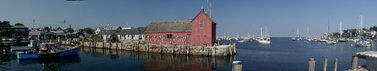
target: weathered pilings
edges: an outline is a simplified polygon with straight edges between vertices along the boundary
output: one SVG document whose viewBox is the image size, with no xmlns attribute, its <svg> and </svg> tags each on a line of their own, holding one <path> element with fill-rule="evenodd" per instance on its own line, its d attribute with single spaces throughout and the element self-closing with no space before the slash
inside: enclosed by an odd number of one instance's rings
<svg viewBox="0 0 377 71">
<path fill-rule="evenodd" d="M 82 45 L 84 47 L 101 48 L 106 49 L 114 49 L 127 50 L 137 52 L 142 51 L 140 52 L 155 53 L 165 54 L 166 53 L 176 55 L 191 55 L 210 56 L 230 56 L 235 54 L 236 52 L 235 45 L 234 43 L 227 45 L 220 45 L 216 44 L 215 46 L 192 46 L 188 44 L 182 45 L 174 45 L 176 44 L 166 45 L 150 44 L 146 43 L 132 42 L 123 43 L 115 42 L 97 42 L 91 41 L 93 42 L 82 42 L 81 46 Z"/>
<path fill-rule="evenodd" d="M 242 65 L 241 61 L 233 61 L 233 66 L 232 71 L 242 71 Z"/>
<path fill-rule="evenodd" d="M 236 54 L 237 52 L 236 48 L 236 44 L 234 43 L 230 46 L 233 47 L 233 53 L 231 54 Z"/>
<path fill-rule="evenodd" d="M 315 71 L 315 59 L 314 58 L 310 58 L 308 62 L 308 71 Z M 328 59 L 326 58 L 324 58 L 323 71 L 327 71 L 327 67 Z M 334 71 L 337 71 L 338 64 L 337 66 L 338 63 L 338 59 L 336 58 L 335 58 L 334 63 Z"/>
<path fill-rule="evenodd" d="M 352 64 L 351 69 L 356 69 L 357 67 L 358 62 L 356 61 L 358 61 L 358 57 L 356 56 L 352 56 Z"/>
<path fill-rule="evenodd" d="M 314 58 L 310 58 L 308 63 L 309 63 L 308 67 L 309 65 L 308 70 L 309 71 L 315 71 L 315 59 Z"/>
<path fill-rule="evenodd" d="M 327 71 L 327 61 L 328 61 L 326 57 L 324 60 L 324 66 L 323 64 L 324 68 L 323 66 L 323 71 Z"/>
<path fill-rule="evenodd" d="M 334 71 L 337 71 L 338 64 L 337 66 L 338 62 L 338 60 L 339 59 L 335 58 L 334 63 Z"/>
</svg>

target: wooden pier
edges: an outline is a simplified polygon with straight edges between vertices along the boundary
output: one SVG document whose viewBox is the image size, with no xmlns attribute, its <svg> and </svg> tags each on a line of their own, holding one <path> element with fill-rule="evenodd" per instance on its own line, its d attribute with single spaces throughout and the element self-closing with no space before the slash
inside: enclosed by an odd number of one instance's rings
<svg viewBox="0 0 377 71">
<path fill-rule="evenodd" d="M 377 71 L 377 51 L 367 51 L 363 52 L 358 52 L 353 54 L 352 59 L 352 64 L 351 69 L 347 70 L 348 71 Z M 364 65 L 358 65 L 358 61 L 360 57 L 361 58 L 366 59 L 366 64 Z"/>
<path fill-rule="evenodd" d="M 137 52 L 156 53 L 160 54 L 164 54 L 183 55 L 190 55 L 209 56 L 231 56 L 236 54 L 237 53 L 236 48 L 234 43 L 226 45 L 220 45 L 216 44 L 213 46 L 192 46 L 188 44 L 186 45 L 160 45 L 154 44 L 136 43 L 119 43 L 101 42 L 81 42 L 81 44 L 78 44 L 84 47 L 100 48 L 105 49 L 106 49 L 125 50 Z M 63 44 L 70 45 L 67 43 L 61 43 Z"/>
</svg>

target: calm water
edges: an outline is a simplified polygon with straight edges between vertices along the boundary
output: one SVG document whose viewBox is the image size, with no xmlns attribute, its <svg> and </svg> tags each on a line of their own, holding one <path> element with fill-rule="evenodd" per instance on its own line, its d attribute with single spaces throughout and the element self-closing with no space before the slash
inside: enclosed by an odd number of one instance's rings
<svg viewBox="0 0 377 71">
<path fill-rule="evenodd" d="M 334 45 L 328 45 L 324 43 L 318 42 L 290 41 L 290 38 L 272 38 L 272 43 L 269 45 L 261 45 L 254 41 L 253 42 L 237 43 L 238 53 L 236 56 L 228 57 L 213 57 L 191 56 L 161 54 L 142 53 L 127 51 L 109 50 L 90 48 L 82 48 L 80 54 L 72 56 L 53 59 L 37 60 L 39 59 L 25 60 L 17 60 L 16 57 L 9 52 L 0 51 L 0 71 L 20 71 L 29 70 L 42 71 L 40 70 L 49 71 L 92 71 L 90 70 L 99 71 L 153 71 L 157 70 L 162 71 L 172 70 L 187 71 L 209 71 L 213 70 L 222 71 L 231 71 L 232 66 L 231 62 L 235 60 L 242 61 L 244 71 L 307 71 L 308 61 L 309 58 L 316 58 L 316 70 L 320 71 L 323 67 L 323 62 L 324 58 L 328 58 L 328 70 L 333 70 L 334 58 L 339 58 L 338 70 L 341 71 L 349 69 L 351 62 L 351 57 L 353 52 L 372 50 L 376 50 L 376 46 L 368 47 L 369 48 L 354 47 L 351 42 L 341 43 Z M 362 59 L 359 63 L 365 63 Z M 225 43 L 229 43 L 229 41 L 222 41 Z M 6 48 L 2 48 L 2 50 L 7 50 Z"/>
</svg>

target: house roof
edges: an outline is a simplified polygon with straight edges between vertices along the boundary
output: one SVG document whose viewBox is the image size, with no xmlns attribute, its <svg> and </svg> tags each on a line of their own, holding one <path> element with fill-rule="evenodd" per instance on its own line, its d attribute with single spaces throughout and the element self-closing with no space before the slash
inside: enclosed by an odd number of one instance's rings
<svg viewBox="0 0 377 71">
<path fill-rule="evenodd" d="M 125 30 L 121 30 L 116 33 L 116 34 L 123 35 L 132 35 L 141 34 L 145 31 L 144 30 L 130 29 L 123 29 Z"/>
<path fill-rule="evenodd" d="M 41 31 L 31 31 L 30 30 L 29 35 L 41 35 Z"/>
<path fill-rule="evenodd" d="M 114 30 L 102 30 L 104 31 L 100 31 L 98 34 L 102 35 L 107 34 L 114 34 L 118 31 Z"/>
<path fill-rule="evenodd" d="M 56 34 L 57 35 L 65 35 L 65 32 L 62 30 L 59 30 L 55 31 L 50 31 Z"/>
<path fill-rule="evenodd" d="M 113 26 L 106 26 L 100 29 L 103 30 L 117 30 L 121 29 L 121 27 Z"/>
<path fill-rule="evenodd" d="M 149 24 L 146 29 L 145 33 L 151 33 L 166 32 L 191 32 L 191 21 L 193 20 L 172 20 L 168 21 L 154 21 Z"/>
<path fill-rule="evenodd" d="M 110 35 L 134 35 L 141 34 L 145 31 L 144 30 L 130 29 L 126 29 L 122 30 L 107 30 L 99 32 L 100 35 L 105 35 L 103 34 Z"/>
</svg>

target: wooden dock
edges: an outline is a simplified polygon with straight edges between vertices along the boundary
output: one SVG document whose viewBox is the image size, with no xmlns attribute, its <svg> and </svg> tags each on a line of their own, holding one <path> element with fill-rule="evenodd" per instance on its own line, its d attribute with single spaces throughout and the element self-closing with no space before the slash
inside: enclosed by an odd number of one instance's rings
<svg viewBox="0 0 377 71">
<path fill-rule="evenodd" d="M 345 71 L 377 71 L 377 51 L 366 51 L 364 52 L 357 52 L 353 54 L 352 59 L 352 64 L 351 69 Z M 364 65 L 358 65 L 358 59 L 361 58 L 366 59 L 366 64 Z"/>
</svg>

